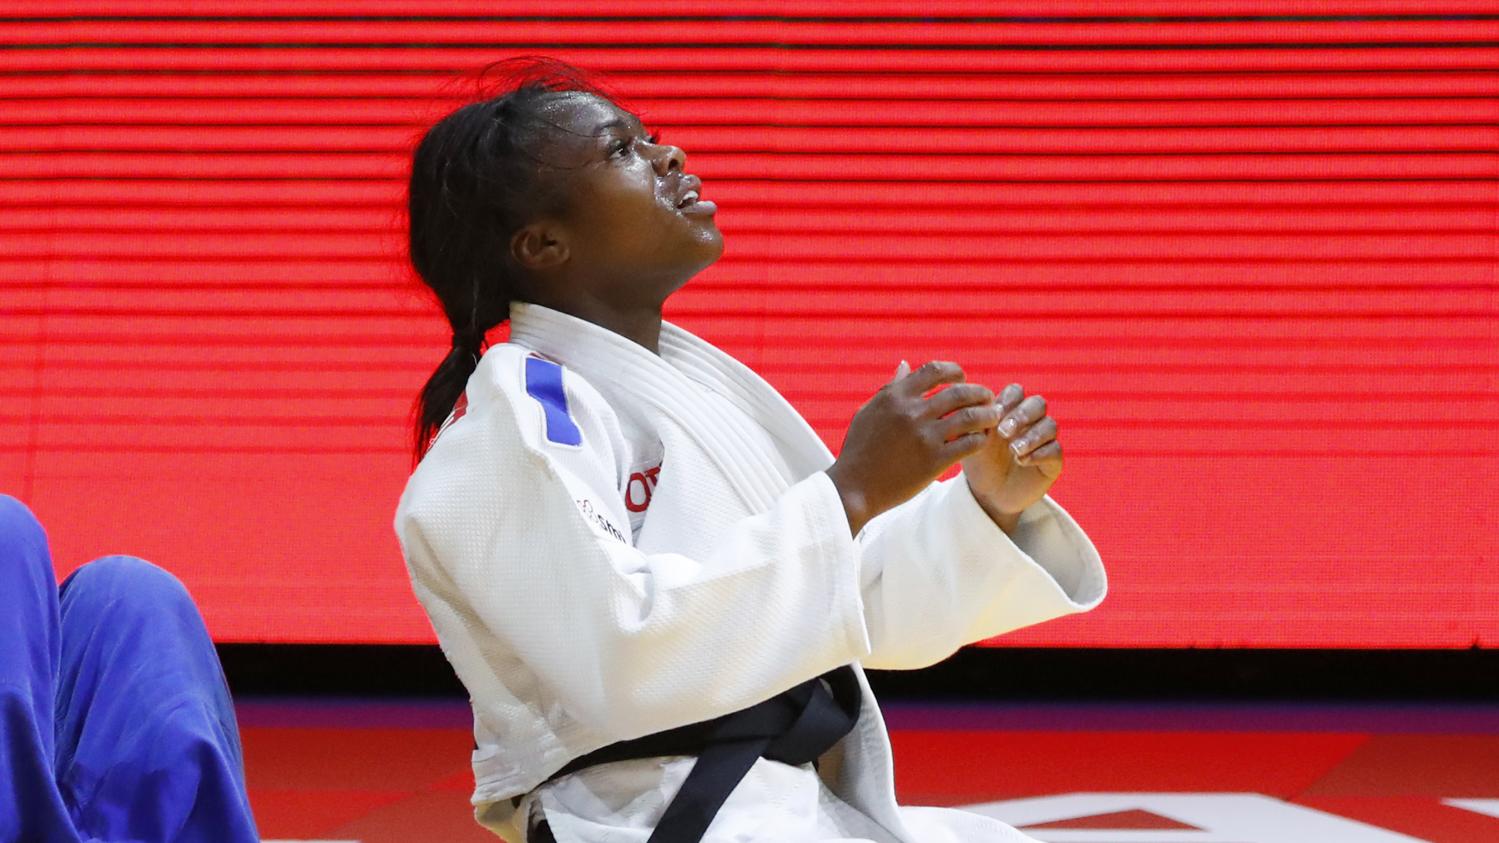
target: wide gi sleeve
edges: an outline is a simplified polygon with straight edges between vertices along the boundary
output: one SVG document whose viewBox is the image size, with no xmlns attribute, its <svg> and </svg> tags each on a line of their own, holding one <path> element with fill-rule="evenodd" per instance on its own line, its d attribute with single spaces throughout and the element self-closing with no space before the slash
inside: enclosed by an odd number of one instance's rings
<svg viewBox="0 0 1499 843">
<path fill-rule="evenodd" d="M 812 475 L 785 492 L 768 511 L 734 524 L 704 559 L 639 551 L 629 543 L 629 524 L 617 489 L 615 436 L 594 404 L 603 400 L 572 392 L 569 397 L 585 406 L 568 408 L 581 432 L 577 448 L 539 446 L 524 414 L 524 398 L 501 388 L 486 401 L 471 403 L 468 417 L 441 436 L 409 485 L 396 521 L 417 590 L 448 655 L 471 690 L 496 675 L 536 712 L 564 710 L 569 717 L 612 739 L 626 739 L 736 711 L 869 653 L 860 588 L 860 557 L 836 490 L 825 472 Z"/>
<path fill-rule="evenodd" d="M 1087 611 L 1100 603 L 1106 593 L 1106 578 L 1099 554 L 1085 533 L 1062 507 L 1047 495 L 1023 512 L 1011 536 L 999 528 L 977 502 L 962 476 L 932 484 L 916 497 L 870 521 L 858 538 L 864 559 L 863 592 L 872 651 L 862 662 L 869 668 L 904 669 L 924 667 L 946 658 L 961 646 L 1067 614 Z"/>
</svg>

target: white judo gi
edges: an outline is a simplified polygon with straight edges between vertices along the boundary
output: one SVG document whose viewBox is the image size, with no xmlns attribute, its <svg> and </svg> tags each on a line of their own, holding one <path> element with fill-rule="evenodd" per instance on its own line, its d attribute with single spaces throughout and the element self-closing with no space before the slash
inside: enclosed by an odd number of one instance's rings
<svg viewBox="0 0 1499 843">
<path fill-rule="evenodd" d="M 599 764 L 537 787 L 568 761 L 603 746 L 738 711 L 842 665 L 853 665 L 864 695 L 856 727 L 812 768 L 759 759 L 714 818 L 707 841 L 1023 841 L 1032 839 L 995 820 L 962 811 L 896 805 L 889 736 L 861 669 L 926 667 L 971 642 L 1097 605 L 1107 589 L 1101 559 L 1082 529 L 1049 496 L 1023 512 L 1012 539 L 981 510 L 962 477 L 938 483 L 871 522 L 853 539 L 837 491 L 825 472 L 834 457 L 797 412 L 763 379 L 713 346 L 670 323 L 663 324 L 659 356 L 606 329 L 542 306 L 514 303 L 510 341 L 487 350 L 456 409 L 407 483 L 394 520 L 413 584 L 450 662 L 470 693 L 475 722 L 475 817 L 495 833 L 520 842 L 530 822 L 545 816 L 558 843 L 643 843 L 694 762 L 685 756 Z"/>
</svg>

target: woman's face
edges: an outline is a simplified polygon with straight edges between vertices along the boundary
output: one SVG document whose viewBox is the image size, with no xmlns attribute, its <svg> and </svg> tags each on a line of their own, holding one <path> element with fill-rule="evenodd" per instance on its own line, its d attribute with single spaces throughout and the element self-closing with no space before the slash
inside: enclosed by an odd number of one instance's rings
<svg viewBox="0 0 1499 843">
<path fill-rule="evenodd" d="M 558 93 L 544 107 L 544 117 L 564 130 L 552 133 L 556 156 L 547 156 L 566 164 L 552 172 L 565 207 L 555 214 L 556 231 L 567 247 L 567 260 L 553 269 L 545 283 L 558 285 L 557 294 L 581 293 L 618 306 L 659 305 L 668 295 L 723 254 L 723 239 L 714 219 L 716 208 L 713 202 L 697 198 L 702 182 L 685 170 L 686 156 L 679 148 L 655 141 L 634 115 L 605 100 L 585 93 Z"/>
</svg>

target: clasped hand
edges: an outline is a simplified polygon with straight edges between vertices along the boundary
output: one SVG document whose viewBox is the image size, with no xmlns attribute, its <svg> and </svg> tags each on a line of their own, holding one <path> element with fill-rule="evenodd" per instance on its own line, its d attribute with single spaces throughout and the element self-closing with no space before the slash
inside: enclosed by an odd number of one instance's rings
<svg viewBox="0 0 1499 843">
<path fill-rule="evenodd" d="M 984 446 L 961 460 L 963 473 L 976 499 L 989 515 L 1006 531 L 1012 528 L 1023 510 L 1040 500 L 1062 473 L 1063 457 L 1056 420 L 1048 415 L 1045 398 L 1037 394 L 1026 397 L 1021 384 L 1011 383 L 1001 393 L 997 404 L 1002 415 L 996 428 L 985 432 Z"/>
<path fill-rule="evenodd" d="M 1062 453 L 1055 421 L 1046 415 L 1046 400 L 1038 395 L 1026 397 L 1020 384 L 1009 384 L 998 398 L 986 386 L 965 383 L 964 371 L 955 363 L 932 361 L 913 371 L 903 361 L 892 381 L 884 386 L 854 415 L 839 456 L 828 472 L 840 495 L 854 535 L 870 519 L 915 495 L 955 462 L 961 462 L 965 478 L 978 503 L 1002 529 L 1011 530 L 1024 509 L 1040 500 L 1062 472 Z"/>
</svg>

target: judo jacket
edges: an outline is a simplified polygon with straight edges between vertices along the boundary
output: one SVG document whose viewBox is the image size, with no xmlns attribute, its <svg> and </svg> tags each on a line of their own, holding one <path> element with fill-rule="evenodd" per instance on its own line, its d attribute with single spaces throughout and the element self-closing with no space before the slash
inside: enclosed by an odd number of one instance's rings
<svg viewBox="0 0 1499 843">
<path fill-rule="evenodd" d="M 1049 495 L 1025 511 L 1009 536 L 981 510 L 962 476 L 933 484 L 911 500 L 875 518 L 854 538 L 827 469 L 834 458 L 805 420 L 762 378 L 714 346 L 669 322 L 663 325 L 658 355 L 597 325 L 536 305 L 512 303 L 510 340 L 486 351 L 454 411 L 407 482 L 393 521 L 413 584 L 447 657 L 470 694 L 475 723 L 473 803 L 480 823 L 517 842 L 526 824 L 515 804 L 568 762 L 599 747 L 741 710 L 842 665 L 853 665 L 864 697 L 855 728 L 809 772 L 894 841 L 1028 840 L 995 820 L 952 810 L 900 808 L 895 801 L 889 737 L 860 668 L 913 669 L 940 661 L 962 645 L 1098 605 L 1107 590 L 1101 559 L 1083 530 Z"/>
</svg>

